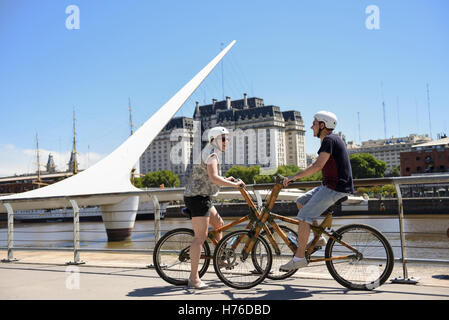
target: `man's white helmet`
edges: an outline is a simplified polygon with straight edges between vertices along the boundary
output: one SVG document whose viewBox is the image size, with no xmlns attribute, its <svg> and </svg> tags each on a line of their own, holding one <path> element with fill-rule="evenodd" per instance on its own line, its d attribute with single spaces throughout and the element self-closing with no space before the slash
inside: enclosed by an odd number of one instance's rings
<svg viewBox="0 0 449 320">
<path fill-rule="evenodd" d="M 327 111 L 319 111 L 313 116 L 320 122 L 324 122 L 327 129 L 335 129 L 338 120 L 336 115 L 334 113 Z"/>
<path fill-rule="evenodd" d="M 223 134 L 229 134 L 229 130 L 224 127 L 218 126 L 219 127 L 214 127 L 210 129 L 209 128 L 208 135 L 208 140 L 210 143 L 212 139 L 217 139 L 215 138 Z"/>
</svg>

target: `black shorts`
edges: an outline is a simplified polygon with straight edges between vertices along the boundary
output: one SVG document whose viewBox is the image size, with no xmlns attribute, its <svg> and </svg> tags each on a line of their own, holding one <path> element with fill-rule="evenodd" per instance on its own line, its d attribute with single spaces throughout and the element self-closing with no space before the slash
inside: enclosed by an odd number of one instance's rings
<svg viewBox="0 0 449 320">
<path fill-rule="evenodd" d="M 191 217 L 209 217 L 210 215 L 209 211 L 212 206 L 212 202 L 209 196 L 194 196 L 192 197 L 184 197 L 184 202 L 186 207 L 190 210 L 191 214 Z"/>
</svg>

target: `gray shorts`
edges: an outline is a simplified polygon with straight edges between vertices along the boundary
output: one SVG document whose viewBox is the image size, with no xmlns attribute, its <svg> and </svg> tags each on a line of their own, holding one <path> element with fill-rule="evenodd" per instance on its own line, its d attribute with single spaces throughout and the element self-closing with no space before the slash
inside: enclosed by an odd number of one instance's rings
<svg viewBox="0 0 449 320">
<path fill-rule="evenodd" d="M 297 217 L 298 219 L 311 224 L 318 219 L 321 214 L 336 202 L 343 197 L 349 196 L 349 194 L 336 191 L 331 189 L 324 186 L 318 186 L 297 198 L 295 202 L 299 204 L 303 207 L 299 211 Z"/>
</svg>

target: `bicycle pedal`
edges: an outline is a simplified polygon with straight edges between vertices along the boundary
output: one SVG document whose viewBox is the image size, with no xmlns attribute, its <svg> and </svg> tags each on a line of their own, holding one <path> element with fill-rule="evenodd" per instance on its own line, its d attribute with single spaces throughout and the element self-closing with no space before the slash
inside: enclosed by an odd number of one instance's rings
<svg viewBox="0 0 449 320">
<path fill-rule="evenodd" d="M 239 264 L 236 262 L 229 263 L 227 262 L 223 262 L 219 263 L 219 269 L 223 268 L 227 270 L 230 270 L 235 269 L 233 268 Z"/>
<path fill-rule="evenodd" d="M 316 247 L 315 247 L 311 253 L 311 255 L 318 251 L 322 249 L 322 246 L 318 246 Z"/>
<path fill-rule="evenodd" d="M 233 270 L 234 268 L 237 264 L 232 264 L 234 265 L 226 266 L 225 269 L 228 270 Z"/>
</svg>

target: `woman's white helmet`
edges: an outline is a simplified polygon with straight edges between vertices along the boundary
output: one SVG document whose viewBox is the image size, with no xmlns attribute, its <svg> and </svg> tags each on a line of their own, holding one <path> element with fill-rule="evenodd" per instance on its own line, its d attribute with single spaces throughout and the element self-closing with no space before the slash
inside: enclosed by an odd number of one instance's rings
<svg viewBox="0 0 449 320">
<path fill-rule="evenodd" d="M 207 135 L 208 137 L 208 142 L 211 142 L 213 138 L 214 139 L 215 139 L 219 136 L 225 134 L 229 134 L 229 130 L 224 127 L 219 126 L 217 127 L 210 128 Z"/>
<path fill-rule="evenodd" d="M 336 115 L 334 113 L 327 111 L 319 111 L 313 116 L 320 122 L 324 122 L 327 129 L 335 129 L 338 120 Z"/>
</svg>

